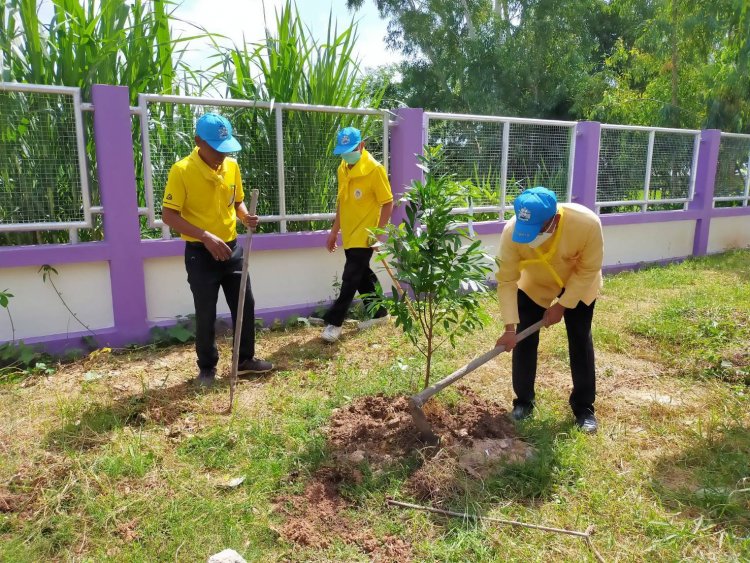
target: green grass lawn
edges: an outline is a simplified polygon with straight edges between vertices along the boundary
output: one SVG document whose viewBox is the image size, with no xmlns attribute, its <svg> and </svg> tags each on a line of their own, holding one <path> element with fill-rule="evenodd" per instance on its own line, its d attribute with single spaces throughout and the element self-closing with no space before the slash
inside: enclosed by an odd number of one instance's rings
<svg viewBox="0 0 750 563">
<path fill-rule="evenodd" d="M 260 333 L 258 353 L 281 366 L 270 378 L 239 384 L 235 412 L 226 415 L 227 386 L 197 395 L 187 383 L 196 369 L 191 345 L 103 354 L 61 366 L 50 377 L 7 378 L 0 391 L 0 561 L 205 561 L 210 554 L 232 547 L 250 561 L 364 561 L 373 560 L 455 561 L 594 561 L 594 555 L 582 539 L 388 507 L 387 497 L 415 502 L 404 485 L 420 464 L 418 454 L 378 469 L 361 466 L 361 479 L 340 484 L 330 540 L 310 546 L 290 541 L 284 527 L 314 475 L 334 464 L 326 439 L 326 425 L 333 412 L 365 394 L 409 395 L 421 379 L 423 360 L 395 328 L 386 326 L 361 334 L 349 329 L 339 345 L 322 344 L 315 328 L 297 328 Z M 575 431 L 567 402 L 570 384 L 564 328 L 558 325 L 542 333 L 535 417 L 517 428 L 537 454 L 525 462 L 500 466 L 486 479 L 476 479 L 454 468 L 457 486 L 441 498 L 440 508 L 581 531 L 595 525 L 594 545 L 607 561 L 747 560 L 750 550 L 750 251 L 739 252 L 608 277 L 596 307 L 594 337 L 597 350 L 599 434 L 590 437 Z M 484 399 L 511 406 L 510 356 L 504 355 L 465 378 L 465 384 Z M 445 375 L 495 343 L 499 325 L 496 302 L 489 296 L 485 302 L 497 325 L 464 340 L 437 360 L 435 376 Z M 459 391 L 449 388 L 438 399 L 447 403 L 460 402 Z M 223 371 L 228 371 L 230 340 L 221 344 Z M 245 477 L 239 487 L 225 487 L 228 479 Z"/>
</svg>

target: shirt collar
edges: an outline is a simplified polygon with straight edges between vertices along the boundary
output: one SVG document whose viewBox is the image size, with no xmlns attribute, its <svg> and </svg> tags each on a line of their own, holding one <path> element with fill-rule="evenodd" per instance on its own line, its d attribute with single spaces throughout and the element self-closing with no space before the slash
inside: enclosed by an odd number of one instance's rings
<svg viewBox="0 0 750 563">
<path fill-rule="evenodd" d="M 198 168 L 206 179 L 223 182 L 224 176 L 227 170 L 227 165 L 226 158 L 222 163 L 218 169 L 213 169 L 199 156 L 199 148 L 195 147 L 189 157 L 191 160 Z"/>
</svg>

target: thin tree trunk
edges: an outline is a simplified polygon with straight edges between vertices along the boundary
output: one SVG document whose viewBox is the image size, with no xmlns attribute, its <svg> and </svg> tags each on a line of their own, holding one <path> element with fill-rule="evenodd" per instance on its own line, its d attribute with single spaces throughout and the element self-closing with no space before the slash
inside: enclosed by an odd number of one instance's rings
<svg viewBox="0 0 750 563">
<path fill-rule="evenodd" d="M 461 0 L 465 11 L 465 15 L 467 23 L 469 30 L 469 39 L 474 40 L 477 36 L 475 27 L 472 19 L 471 12 L 467 3 L 466 0 Z"/>
<path fill-rule="evenodd" d="M 432 329 L 430 329 L 430 336 L 428 337 L 427 348 L 426 363 L 426 367 L 425 380 L 423 389 L 425 389 L 429 386 L 431 374 L 432 345 Z"/>
<path fill-rule="evenodd" d="M 428 293 L 428 299 L 426 303 L 426 311 L 429 311 L 427 340 L 427 357 L 425 382 L 424 389 L 429 386 L 431 374 L 431 361 L 433 353 L 434 323 L 433 324 L 434 314 L 432 307 L 432 296 Z"/>
</svg>

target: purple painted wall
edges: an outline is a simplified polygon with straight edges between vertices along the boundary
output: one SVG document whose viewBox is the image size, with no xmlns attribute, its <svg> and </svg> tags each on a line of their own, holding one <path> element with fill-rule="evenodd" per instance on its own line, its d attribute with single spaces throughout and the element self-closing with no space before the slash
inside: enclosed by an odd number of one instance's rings
<svg viewBox="0 0 750 563">
<path fill-rule="evenodd" d="M 147 340 L 154 324 L 147 320 L 146 295 L 143 263 L 146 258 L 180 256 L 185 244 L 179 240 L 141 240 L 135 187 L 136 183 L 131 132 L 132 123 L 127 88 L 98 85 L 93 88 L 94 122 L 94 137 L 107 140 L 96 144 L 99 182 L 104 213 L 105 241 L 96 243 L 0 248 L 0 267 L 16 267 L 109 261 L 115 327 L 95 331 L 100 345 L 118 346 Z M 604 226 L 687 220 L 695 220 L 697 225 L 694 243 L 694 255 L 706 254 L 711 217 L 750 216 L 750 207 L 714 209 L 712 202 L 720 137 L 719 130 L 702 131 L 695 183 L 695 197 L 687 211 L 671 211 L 644 213 L 610 214 L 601 217 Z M 390 177 L 395 200 L 399 198 L 413 181 L 424 179 L 414 155 L 421 154 L 426 141 L 423 121 L 424 113 L 421 109 L 404 108 L 395 110 L 397 124 L 391 129 L 390 150 Z M 595 209 L 600 135 L 600 123 L 582 122 L 577 125 L 571 200 Z M 299 248 L 321 248 L 327 236 L 327 231 L 304 233 L 260 234 L 253 238 L 253 250 L 268 251 Z M 275 319 L 284 320 L 297 314 L 310 314 L 319 304 L 301 303 L 279 308 L 258 308 L 256 315 L 270 325 Z M 81 346 L 81 339 L 88 333 L 82 332 L 24 340 L 29 344 L 40 343 L 51 352 L 61 352 L 68 348 Z M 500 220 L 475 224 L 475 231 L 480 234 L 500 233 L 504 225 Z M 403 211 L 397 207 L 392 222 L 397 223 L 403 219 Z M 618 270 L 640 267 L 643 263 L 612 267 Z"/>
<path fill-rule="evenodd" d="M 718 129 L 702 130 L 699 145 L 699 154 L 695 173 L 694 194 L 693 200 L 689 205 L 689 210 L 698 213 L 696 224 L 693 252 L 694 255 L 705 255 L 707 251 L 710 224 L 713 208 L 714 187 L 717 170 L 721 133 Z"/>
<path fill-rule="evenodd" d="M 597 122 L 586 121 L 577 123 L 575 132 L 576 136 L 571 201 L 595 210 L 600 139 L 601 124 Z"/>
<path fill-rule="evenodd" d="M 390 165 L 389 170 L 391 186 L 394 197 L 394 203 L 398 201 L 414 180 L 423 180 L 423 172 L 418 166 L 416 155 L 422 155 L 424 146 L 426 142 L 424 128 L 424 110 L 414 108 L 401 108 L 396 111 L 396 125 L 391 129 L 390 148 Z M 405 217 L 403 206 L 396 205 L 392 218 L 392 223 L 397 224 L 401 223 Z"/>
<path fill-rule="evenodd" d="M 117 332 L 102 344 L 117 346 L 132 342 L 145 342 L 149 335 L 147 316 L 144 270 L 140 250 L 141 241 L 136 184 L 132 137 L 132 122 L 130 112 L 128 87 L 95 85 L 92 90 L 92 101 L 96 109 L 94 113 L 94 137 L 107 140 L 96 144 L 97 167 L 102 205 L 105 211 L 103 216 L 105 240 L 110 252 L 109 260 L 114 321 Z"/>
</svg>

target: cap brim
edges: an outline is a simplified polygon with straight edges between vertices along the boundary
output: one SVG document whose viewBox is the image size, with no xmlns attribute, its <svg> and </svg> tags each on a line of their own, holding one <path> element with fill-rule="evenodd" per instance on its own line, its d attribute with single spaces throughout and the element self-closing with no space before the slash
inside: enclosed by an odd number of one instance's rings
<svg viewBox="0 0 750 563">
<path fill-rule="evenodd" d="M 333 155 L 340 155 L 355 150 L 359 146 L 359 142 L 353 144 L 347 145 L 338 145 L 334 148 Z"/>
<path fill-rule="evenodd" d="M 213 149 L 219 152 L 224 153 L 232 153 L 237 152 L 241 150 L 241 146 L 237 140 L 233 137 L 230 137 L 221 141 L 206 141 Z"/>
<path fill-rule="evenodd" d="M 534 240 L 541 230 L 543 224 L 538 224 L 520 223 L 516 221 L 513 232 L 512 237 L 513 242 L 524 244 L 526 244 Z"/>
</svg>

